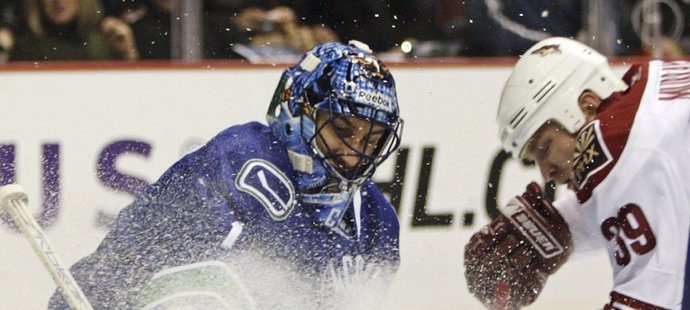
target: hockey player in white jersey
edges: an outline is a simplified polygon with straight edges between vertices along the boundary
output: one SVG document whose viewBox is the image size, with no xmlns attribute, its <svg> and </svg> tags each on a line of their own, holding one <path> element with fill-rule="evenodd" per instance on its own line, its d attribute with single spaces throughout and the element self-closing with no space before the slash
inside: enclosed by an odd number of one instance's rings
<svg viewBox="0 0 690 310">
<path fill-rule="evenodd" d="M 517 158 L 535 160 L 544 179 L 568 186 L 572 191 L 552 204 L 542 196 L 538 184 L 529 184 L 527 192 L 501 209 L 502 214 L 473 236 L 465 249 L 466 276 L 469 290 L 489 308 L 515 309 L 530 304 L 537 298 L 549 275 L 555 272 L 571 255 L 605 247 L 613 270 L 613 286 L 604 309 L 690 309 L 690 294 L 684 280 L 688 277 L 688 242 L 690 215 L 690 63 L 654 61 L 631 66 L 622 79 L 612 72 L 605 57 L 579 42 L 563 38 L 549 38 L 538 43 L 524 53 L 504 87 L 497 117 L 503 147 Z"/>
</svg>

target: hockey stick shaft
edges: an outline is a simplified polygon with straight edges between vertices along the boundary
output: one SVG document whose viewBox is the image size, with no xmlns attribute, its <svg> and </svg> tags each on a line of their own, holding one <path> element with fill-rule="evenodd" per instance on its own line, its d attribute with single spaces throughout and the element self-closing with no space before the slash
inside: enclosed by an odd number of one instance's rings
<svg viewBox="0 0 690 310">
<path fill-rule="evenodd" d="M 28 200 L 27 196 L 21 187 L 15 184 L 11 184 L 0 187 L 0 214 L 7 212 L 12 218 L 22 233 L 26 238 L 44 266 L 51 275 L 59 290 L 72 309 L 77 310 L 91 310 L 93 309 L 79 286 L 68 270 L 64 268 L 56 254 L 53 250 L 51 245 L 46 238 L 44 233 L 34 218 L 29 212 L 26 207 Z"/>
</svg>

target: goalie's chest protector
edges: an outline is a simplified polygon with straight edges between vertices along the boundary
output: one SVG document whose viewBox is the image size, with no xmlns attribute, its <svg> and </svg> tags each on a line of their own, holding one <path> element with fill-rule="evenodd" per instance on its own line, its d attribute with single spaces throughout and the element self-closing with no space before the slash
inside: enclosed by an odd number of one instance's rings
<svg viewBox="0 0 690 310">
<path fill-rule="evenodd" d="M 596 223 L 600 235 L 606 243 L 614 273 L 614 292 L 658 306 L 671 309 L 678 309 L 682 300 L 687 251 L 690 215 L 690 64 L 683 62 L 665 63 L 654 61 L 648 65 L 634 66 L 626 73 L 625 80 L 631 86 L 627 92 L 615 94 L 605 100 L 598 111 L 596 119 L 580 131 L 576 149 L 575 170 L 576 192 L 582 212 L 590 223 Z"/>
</svg>

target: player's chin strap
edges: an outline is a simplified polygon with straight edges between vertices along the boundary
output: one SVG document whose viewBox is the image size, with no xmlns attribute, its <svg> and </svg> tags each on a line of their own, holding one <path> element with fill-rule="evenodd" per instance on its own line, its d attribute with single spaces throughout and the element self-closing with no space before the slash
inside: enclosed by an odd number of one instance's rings
<svg viewBox="0 0 690 310">
<path fill-rule="evenodd" d="M 323 186 L 327 183 L 329 174 L 327 168 L 322 165 L 320 161 L 308 155 L 305 155 L 295 151 L 288 149 L 288 157 L 289 157 L 296 175 L 297 186 L 301 193 L 302 192 L 309 191 Z"/>
</svg>

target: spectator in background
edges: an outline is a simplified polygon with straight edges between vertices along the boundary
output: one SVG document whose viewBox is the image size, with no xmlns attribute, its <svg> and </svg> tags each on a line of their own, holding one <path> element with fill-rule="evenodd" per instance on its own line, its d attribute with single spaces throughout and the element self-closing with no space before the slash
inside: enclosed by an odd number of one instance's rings
<svg viewBox="0 0 690 310">
<path fill-rule="evenodd" d="M 292 8 L 278 5 L 269 9 L 264 9 L 257 7 L 249 7 L 242 10 L 234 17 L 233 21 L 238 28 L 246 31 L 247 43 L 235 46 L 234 50 L 251 60 L 261 60 L 297 57 L 317 44 L 337 41 L 338 37 L 330 28 L 323 25 L 311 25 L 300 23 L 300 19 Z"/>
<path fill-rule="evenodd" d="M 19 6 L 19 0 L 4 0 L 0 5 L 0 64 L 7 62 L 10 52 L 14 45 L 15 39 L 15 34 L 17 23 L 17 14 Z"/>
<path fill-rule="evenodd" d="M 131 28 L 123 21 L 115 17 L 107 17 L 103 19 L 101 5 L 95 0 L 27 0 L 26 5 L 25 20 L 27 24 L 27 31 L 16 38 L 16 43 L 10 55 L 10 61 L 49 60 L 115 60 L 119 59 L 134 60 L 138 59 L 138 53 Z"/>
<path fill-rule="evenodd" d="M 302 25 L 299 18 L 291 7 L 279 5 L 279 1 L 205 1 L 202 19 L 204 59 L 242 58 L 262 60 L 286 55 L 296 57 L 319 43 L 338 41 L 338 37 L 327 27 Z M 130 11 L 129 16 L 134 17 L 130 20 L 137 42 L 137 46 L 142 59 L 171 59 L 171 17 L 174 12 L 174 2 L 170 0 L 144 0 L 138 10 Z"/>
<path fill-rule="evenodd" d="M 429 1 L 421 0 L 409 1 L 373 0 L 335 0 L 325 1 L 301 0 L 203 0 L 203 57 L 207 59 L 240 58 L 256 58 L 260 60 L 285 56 L 297 56 L 318 43 L 355 39 L 371 42 L 372 50 L 383 52 L 399 48 L 401 42 L 408 39 L 423 41 L 434 40 L 438 42 L 448 38 L 441 30 L 442 25 L 436 16 L 438 10 L 448 8 L 439 6 L 437 2 L 447 2 L 459 6 L 454 1 L 440 0 Z M 175 1 L 165 0 L 102 0 L 107 14 L 122 16 L 132 25 L 142 59 L 170 59 L 170 45 L 171 35 L 170 18 L 174 12 L 172 5 Z"/>
<path fill-rule="evenodd" d="M 235 16 L 240 10 L 239 5 L 245 1 L 242 0 L 204 0 L 204 9 L 203 16 L 204 22 L 203 26 L 204 36 L 204 57 L 208 59 L 241 58 L 243 57 L 236 53 L 233 48 L 237 43 L 247 43 L 247 36 L 244 29 L 242 29 L 234 21 Z"/>
<path fill-rule="evenodd" d="M 129 15 L 133 19 L 129 21 L 136 40 L 136 45 L 142 60 L 153 59 L 171 59 L 171 23 L 172 1 L 168 0 L 145 0 L 135 12 Z"/>
<path fill-rule="evenodd" d="M 582 28 L 582 10 L 581 1 L 563 0 L 543 0 L 521 1 L 491 0 L 463 1 L 464 10 L 468 20 L 466 42 L 462 55 L 469 56 L 518 56 L 537 42 L 552 36 L 575 37 Z"/>
<path fill-rule="evenodd" d="M 172 32 L 171 18 L 175 11 L 175 2 L 171 0 L 144 0 L 138 1 L 130 0 L 130 6 L 121 7 L 112 13 L 125 16 L 132 28 L 141 59 L 152 60 L 167 60 L 172 58 L 171 50 Z M 207 59 L 222 58 L 241 58 L 232 49 L 233 43 L 246 41 L 237 27 L 232 23 L 232 13 L 218 10 L 205 1 L 202 19 L 203 45 L 203 57 Z"/>
<path fill-rule="evenodd" d="M 304 17 L 304 7 L 309 5 L 307 0 L 205 0 L 204 3 L 205 35 L 216 39 L 204 40 L 207 58 L 219 58 L 218 55 L 233 53 L 250 60 L 274 60 L 285 57 L 291 62 L 297 57 L 311 48 L 316 44 L 339 41 L 339 38 L 333 30 L 325 25 L 311 22 Z"/>
</svg>

